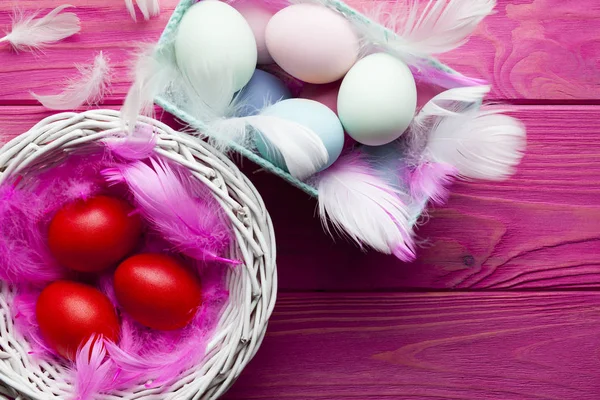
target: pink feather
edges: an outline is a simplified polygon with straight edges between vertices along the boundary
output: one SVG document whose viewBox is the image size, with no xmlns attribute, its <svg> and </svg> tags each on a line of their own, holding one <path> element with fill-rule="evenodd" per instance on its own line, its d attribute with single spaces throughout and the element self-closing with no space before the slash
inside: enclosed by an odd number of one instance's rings
<svg viewBox="0 0 600 400">
<path fill-rule="evenodd" d="M 453 183 L 454 179 L 458 172 L 456 168 L 448 164 L 442 163 L 435 163 L 425 162 L 417 167 L 410 175 L 410 185 L 411 195 L 416 199 L 429 199 L 435 204 L 445 204 L 449 196 L 449 186 Z"/>
<path fill-rule="evenodd" d="M 219 254 L 223 252 L 231 242 L 231 232 L 223 221 L 221 208 L 207 193 L 193 177 L 159 159 L 150 158 L 150 165 L 143 162 L 136 162 L 107 169 L 102 172 L 107 181 L 113 184 L 126 183 L 140 212 L 164 238 L 172 243 L 178 251 L 199 260 L 212 260 L 235 264 L 239 262 L 223 258 Z M 193 197 L 196 192 L 200 194 L 199 198 Z"/>
<path fill-rule="evenodd" d="M 18 333 L 27 339 L 31 347 L 30 354 L 37 358 L 42 358 L 48 355 L 58 356 L 57 353 L 45 343 L 40 333 L 35 311 L 40 291 L 26 287 L 22 287 L 12 301 L 11 308 L 15 326 Z"/>
<path fill-rule="evenodd" d="M 151 126 L 144 124 L 138 124 L 134 132 L 130 135 L 118 138 L 110 138 L 105 140 L 104 142 L 106 146 L 112 154 L 126 161 L 134 161 L 143 160 L 152 156 L 154 152 L 158 138 Z"/>
<path fill-rule="evenodd" d="M 40 223 L 44 216 L 45 205 L 42 198 L 31 197 L 25 192 L 8 185 L 3 185 L 0 189 L 0 279 L 13 284 L 23 284 L 44 285 L 50 282 L 61 278 L 64 274 L 64 270 L 58 265 L 49 252 L 46 243 L 46 239 Z"/>
<path fill-rule="evenodd" d="M 107 389 L 110 385 L 112 381 L 111 369 L 112 365 L 111 361 L 107 358 L 106 343 L 110 343 L 101 337 L 94 335 L 77 351 L 73 373 L 75 384 L 75 394 L 73 400 L 93 400 L 97 394 Z"/>
</svg>

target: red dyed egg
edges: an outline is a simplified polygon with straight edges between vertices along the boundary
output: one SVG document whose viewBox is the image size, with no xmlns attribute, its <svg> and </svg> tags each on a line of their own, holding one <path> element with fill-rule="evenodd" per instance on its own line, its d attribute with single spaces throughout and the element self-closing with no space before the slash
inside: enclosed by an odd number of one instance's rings
<svg viewBox="0 0 600 400">
<path fill-rule="evenodd" d="M 48 234 L 48 241 L 50 250 L 59 263 L 71 269 L 84 272 L 97 272 L 116 264 L 131 252 L 138 243 L 141 233 L 142 225 L 140 217 L 136 214 L 132 215 L 133 209 L 126 201 L 116 198 L 105 196 L 97 196 L 86 200 L 76 201 L 59 210 L 50 223 Z"/>
<path fill-rule="evenodd" d="M 120 328 L 119 321 L 114 308 L 109 299 L 98 290 L 90 286 L 75 282 L 65 281 L 58 281 L 49 285 L 41 292 L 36 305 L 36 316 L 42 336 L 51 347 L 64 357 L 73 360 L 76 354 L 78 347 L 82 345 L 94 334 L 102 335 L 106 338 L 116 342 L 118 338 Z"/>
<path fill-rule="evenodd" d="M 176 259 L 162 254 L 139 254 L 131 257 L 122 262 L 117 269 L 114 276 L 114 288 L 119 303 L 130 316 L 141 324 L 154 329 L 163 330 L 172 330 L 184 327 L 192 319 L 201 303 L 201 286 L 197 277 Z"/>
</svg>

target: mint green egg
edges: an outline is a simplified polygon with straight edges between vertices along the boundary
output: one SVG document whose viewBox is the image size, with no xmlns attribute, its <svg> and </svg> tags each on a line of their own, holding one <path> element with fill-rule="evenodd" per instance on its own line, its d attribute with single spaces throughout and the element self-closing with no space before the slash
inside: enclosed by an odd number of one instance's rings
<svg viewBox="0 0 600 400">
<path fill-rule="evenodd" d="M 318 102 L 311 100 L 298 98 L 283 100 L 273 105 L 264 110 L 260 115 L 274 116 L 293 121 L 310 129 L 322 140 L 329 156 L 328 163 L 320 170 L 324 170 L 333 164 L 341 154 L 344 143 L 344 131 L 342 125 L 337 116 L 330 108 Z M 272 146 L 268 146 L 263 137 L 259 133 L 256 140 L 257 149 L 262 156 L 270 162 L 286 171 L 288 170 L 285 162 L 279 152 L 272 150 Z"/>
</svg>

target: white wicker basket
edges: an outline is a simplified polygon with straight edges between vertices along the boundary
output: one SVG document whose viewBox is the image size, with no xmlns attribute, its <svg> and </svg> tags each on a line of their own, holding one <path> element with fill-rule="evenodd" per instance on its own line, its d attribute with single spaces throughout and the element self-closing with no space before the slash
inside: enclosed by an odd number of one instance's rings
<svg viewBox="0 0 600 400">
<path fill-rule="evenodd" d="M 169 400 L 216 399 L 228 389 L 257 351 L 265 334 L 268 319 L 274 307 L 277 287 L 275 260 L 275 243 L 271 221 L 260 196 L 250 182 L 229 160 L 201 141 L 176 131 L 158 121 L 148 118 L 140 118 L 139 123 L 152 125 L 159 138 L 156 148 L 157 153 L 187 168 L 210 189 L 230 220 L 235 234 L 236 242 L 232 247 L 230 256 L 244 261 L 243 265 L 230 269 L 227 278 L 230 297 L 214 335 L 209 342 L 204 362 L 184 373 L 179 381 L 168 388 L 149 388 L 141 384 L 130 391 L 101 395 L 97 399 L 108 400 L 120 399 Z M 98 145 L 98 140 L 117 135 L 122 131 L 118 111 L 101 109 L 77 113 L 62 113 L 46 118 L 28 131 L 9 142 L 0 151 L 0 184 L 10 175 L 23 173 L 26 168 L 47 168 L 60 162 L 70 153 Z M 65 366 L 37 361 L 28 354 L 30 345 L 16 334 L 10 308 L 14 292 L 10 286 L 0 282 L 0 379 L 5 386 L 0 392 L 15 398 L 43 400 L 56 399 L 66 400 L 72 397 L 72 388 L 65 380 Z"/>
</svg>

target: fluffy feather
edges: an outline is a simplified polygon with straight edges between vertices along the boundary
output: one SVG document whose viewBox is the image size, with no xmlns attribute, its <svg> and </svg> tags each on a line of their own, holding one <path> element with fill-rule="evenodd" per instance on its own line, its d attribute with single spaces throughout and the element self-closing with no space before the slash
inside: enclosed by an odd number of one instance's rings
<svg viewBox="0 0 600 400">
<path fill-rule="evenodd" d="M 34 289 L 26 285 L 20 285 L 17 295 L 14 298 L 11 305 L 11 312 L 13 316 L 15 325 L 17 332 L 27 340 L 31 347 L 30 354 L 37 358 L 42 357 L 48 354 L 58 356 L 58 354 L 46 344 L 41 335 L 37 321 L 36 312 L 36 304 L 40 293 L 40 289 Z"/>
<path fill-rule="evenodd" d="M 0 277 L 3 281 L 15 284 L 27 284 L 42 286 L 64 276 L 65 271 L 58 265 L 51 255 L 46 244 L 46 239 L 42 231 L 44 217 L 46 210 L 45 198 L 31 195 L 10 185 L 6 184 L 0 187 Z"/>
<path fill-rule="evenodd" d="M 127 94 L 121 110 L 121 117 L 124 124 L 131 133 L 135 128 L 135 123 L 139 115 L 153 116 L 154 106 L 154 98 L 168 87 L 178 76 L 177 70 L 173 63 L 168 61 L 168 51 L 159 49 L 153 44 L 143 44 L 139 48 L 134 58 L 133 67 L 131 71 L 131 78 L 133 82 Z"/>
<path fill-rule="evenodd" d="M 166 240 L 170 241 L 178 251 L 199 260 L 211 260 L 232 263 L 238 263 L 221 257 L 218 255 L 225 250 L 231 241 L 230 231 L 222 219 L 219 205 L 196 183 L 195 179 L 161 160 L 152 158 L 149 165 L 140 161 L 107 169 L 101 172 L 109 183 L 126 183 L 140 212 Z M 202 193 L 201 199 L 193 197 L 195 193 Z"/>
<path fill-rule="evenodd" d="M 75 393 L 72 400 L 93 400 L 96 395 L 108 387 L 112 381 L 111 370 L 112 365 L 111 361 L 106 358 L 107 353 L 105 346 L 105 340 L 100 336 L 92 335 L 83 346 L 80 347 L 77 352 L 74 367 L 71 373 L 74 375 L 75 389 Z"/>
<path fill-rule="evenodd" d="M 423 162 L 428 162 L 429 160 L 423 158 L 424 153 L 427 142 L 428 134 L 439 121 L 444 117 L 457 116 L 481 104 L 485 95 L 489 92 L 490 86 L 474 86 L 472 87 L 462 87 L 450 89 L 440 93 L 428 101 L 417 114 L 413 120 L 408 130 L 401 139 L 404 144 L 406 158 L 408 163 L 416 167 Z"/>
<path fill-rule="evenodd" d="M 89 65 L 75 65 L 80 74 L 79 78 L 69 80 L 67 86 L 61 93 L 54 95 L 39 95 L 32 92 L 32 96 L 41 103 L 44 107 L 54 110 L 66 110 L 79 108 L 85 104 L 89 105 L 93 105 L 101 101 L 109 89 L 112 76 L 109 60 L 101 51 L 95 58 L 93 64 Z"/>
<path fill-rule="evenodd" d="M 409 220 L 409 213 L 407 207 L 401 200 L 399 190 L 394 188 L 378 177 L 360 153 L 354 153 L 341 158 L 331 167 L 322 172 L 317 179 L 316 183 L 319 194 L 319 212 L 321 220 L 326 230 L 331 233 L 330 225 L 340 232 L 356 242 L 361 248 L 366 245 L 385 254 L 392 254 L 404 261 L 410 261 L 414 259 L 414 248 Z"/>
<path fill-rule="evenodd" d="M 387 3 L 380 3 L 366 13 L 370 18 L 397 34 L 397 38 L 390 38 L 388 34 L 378 26 L 371 24 L 359 24 L 360 30 L 370 44 L 388 49 L 393 51 L 410 63 L 414 63 L 415 59 L 423 59 L 452 50 L 464 44 L 469 36 L 475 29 L 481 20 L 492 12 L 496 4 L 496 0 L 451 0 L 447 1 L 429 0 L 423 8 L 421 1 L 413 0 L 399 0 L 390 7 Z"/>
<path fill-rule="evenodd" d="M 68 12 L 60 13 L 71 5 L 61 5 L 53 10 L 45 16 L 41 18 L 37 18 L 39 11 L 27 16 L 18 10 L 14 13 L 13 18 L 12 31 L 0 39 L 0 43 L 7 42 L 17 51 L 24 50 L 32 50 L 39 49 L 73 35 L 80 31 L 80 21 L 76 14 Z"/>
<path fill-rule="evenodd" d="M 134 161 L 142 160 L 148 158 L 154 154 L 154 150 L 157 142 L 157 136 L 150 125 L 145 124 L 141 125 L 137 125 L 136 128 L 132 134 L 124 137 L 117 137 L 105 139 L 103 142 L 112 154 L 125 160 Z"/>
<path fill-rule="evenodd" d="M 269 151 L 273 151 L 276 157 L 281 156 L 290 174 L 299 179 L 304 179 L 311 176 L 327 164 L 329 156 L 326 148 L 319 136 L 310 129 L 293 121 L 273 116 L 257 115 L 247 117 L 223 119 L 217 121 L 210 125 L 208 130 L 211 140 L 219 149 L 231 142 L 236 142 L 248 147 L 253 147 L 258 135 L 262 135 L 269 147 Z"/>
<path fill-rule="evenodd" d="M 451 73 L 445 72 L 428 64 L 420 63 L 416 66 L 411 66 L 411 70 L 417 83 L 423 82 L 427 82 L 431 84 L 436 85 L 442 88 L 455 88 L 469 86 L 480 86 L 487 85 L 486 81 L 482 79 L 468 77 L 457 72 Z"/>
<path fill-rule="evenodd" d="M 475 105 L 480 105 L 490 89 L 488 85 L 481 86 L 461 87 L 447 90 L 436 95 L 424 105 L 413 121 L 413 126 L 423 124 L 428 118 L 438 116 L 442 117 L 447 116 L 454 116 L 463 111 Z"/>
<path fill-rule="evenodd" d="M 515 118 L 500 114 L 496 111 L 471 109 L 464 113 L 447 117 L 441 117 L 433 127 L 427 138 L 427 145 L 425 151 L 425 158 L 436 162 L 449 164 L 455 167 L 461 177 L 465 178 L 495 180 L 504 180 L 513 173 L 514 168 L 521 160 L 525 146 L 525 126 Z"/>
<path fill-rule="evenodd" d="M 457 170 L 452 166 L 447 164 L 426 162 L 420 165 L 411 172 L 410 177 L 410 183 L 411 195 L 415 200 L 428 199 L 437 204 L 443 204 L 447 201 L 449 194 L 449 186 L 453 183 Z"/>
<path fill-rule="evenodd" d="M 145 20 L 148 20 L 152 17 L 160 15 L 160 6 L 158 0 L 135 0 Z M 125 0 L 126 6 L 133 20 L 137 22 L 137 19 L 134 5 L 133 0 Z"/>
</svg>

